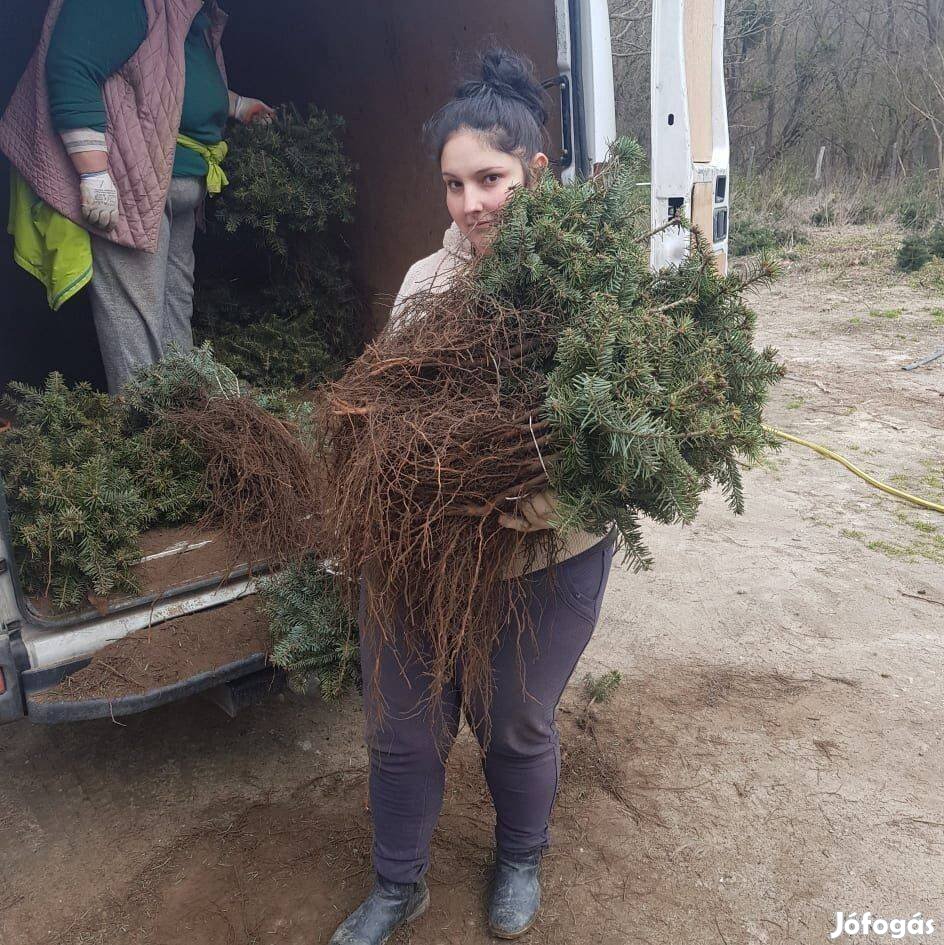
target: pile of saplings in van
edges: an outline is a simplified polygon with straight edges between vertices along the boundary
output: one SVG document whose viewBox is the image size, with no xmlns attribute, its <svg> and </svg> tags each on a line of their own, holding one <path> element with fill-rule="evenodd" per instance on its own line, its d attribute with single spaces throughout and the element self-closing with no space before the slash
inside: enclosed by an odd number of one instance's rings
<svg viewBox="0 0 944 945">
<path fill-rule="evenodd" d="M 225 162 L 229 185 L 208 201 L 207 231 L 198 237 L 196 247 L 198 262 L 195 285 L 194 328 L 198 341 L 212 341 L 215 357 L 248 383 L 265 388 L 311 386 L 338 369 L 354 355 L 363 323 L 339 234 L 339 227 L 352 221 L 355 202 L 352 165 L 342 149 L 343 120 L 311 107 L 303 113 L 289 104 L 280 108 L 272 124 L 235 125 L 228 134 L 229 152 Z"/>
<path fill-rule="evenodd" d="M 15 423 L 0 439 L 0 465 L 19 570 L 25 591 L 55 613 L 105 603 L 107 598 L 141 591 L 135 567 L 140 560 L 140 534 L 151 528 L 213 522 L 219 499 L 207 474 L 207 444 L 173 418 L 223 398 L 234 405 L 231 414 L 282 435 L 282 427 L 269 421 L 269 415 L 296 431 L 307 409 L 305 396 L 293 393 L 340 371 L 355 354 L 363 324 L 337 229 L 351 220 L 355 201 L 353 166 L 342 149 L 343 121 L 316 109 L 283 106 L 272 124 L 231 128 L 226 171 L 230 184 L 208 203 L 208 230 L 198 237 L 194 329 L 199 345 L 192 353 L 176 353 L 135 376 L 118 399 L 96 392 L 87 384 L 70 386 L 55 372 L 40 389 L 12 383 L 3 401 Z M 318 676 L 326 693 L 340 691 L 336 641 L 319 631 L 300 641 L 298 620 L 288 624 L 291 603 L 299 591 L 270 580 L 267 590 L 276 654 L 301 680 L 295 650 L 305 671 Z M 312 579 L 299 559 L 282 580 L 301 586 Z"/>
</svg>

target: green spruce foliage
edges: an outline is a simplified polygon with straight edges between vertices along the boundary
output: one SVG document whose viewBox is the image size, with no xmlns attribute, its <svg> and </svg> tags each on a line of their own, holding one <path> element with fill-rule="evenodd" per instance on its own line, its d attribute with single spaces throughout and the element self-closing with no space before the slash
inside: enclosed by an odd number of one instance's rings
<svg viewBox="0 0 944 945">
<path fill-rule="evenodd" d="M 351 222 L 354 204 L 353 169 L 340 144 L 343 122 L 312 107 L 304 114 L 286 105 L 271 125 L 238 126 L 231 130 L 226 168 L 230 184 L 212 203 L 207 235 L 199 240 L 194 322 L 198 335 L 212 340 L 218 358 L 251 383 L 268 388 L 313 383 L 353 356 L 358 338 L 360 314 L 348 267 L 342 256 L 338 226 Z"/>
<path fill-rule="evenodd" d="M 601 704 L 610 700 L 619 688 L 623 680 L 622 673 L 617 670 L 612 670 L 599 676 L 594 676 L 589 673 L 585 675 L 583 682 L 584 695 L 589 705 Z"/>
<path fill-rule="evenodd" d="M 245 392 L 234 372 L 216 360 L 211 344 L 206 343 L 187 352 L 174 350 L 156 364 L 139 369 L 122 390 L 122 400 L 128 409 L 144 424 L 155 423 L 165 412 L 198 407 L 203 400 L 210 397 L 237 397 Z"/>
<path fill-rule="evenodd" d="M 918 232 L 925 232 L 940 215 L 941 209 L 941 197 L 935 181 L 925 172 L 915 172 L 909 176 L 906 184 L 905 191 L 898 208 L 898 220 L 902 227 Z"/>
<path fill-rule="evenodd" d="M 739 256 L 770 252 L 808 242 L 806 235 L 797 227 L 785 227 L 758 216 L 749 215 L 736 217 L 731 224 L 729 248 L 732 255 Z"/>
<path fill-rule="evenodd" d="M 931 230 L 928 239 L 928 249 L 931 254 L 939 258 L 944 258 L 944 223 L 936 223 Z"/>
<path fill-rule="evenodd" d="M 561 327 L 547 380 L 545 414 L 550 423 L 557 454 L 549 478 L 561 501 L 559 517 L 563 530 L 582 528 L 602 535 L 615 521 L 627 555 L 639 567 L 651 560 L 640 533 L 641 514 L 664 523 L 691 521 L 697 511 L 702 493 L 713 483 L 719 485 L 735 513 L 744 509 L 739 461 L 755 461 L 776 444 L 761 422 L 769 387 L 783 375 L 772 349 L 754 349 L 756 314 L 747 304 L 746 289 L 773 277 L 773 267 L 765 261 L 751 275 L 719 275 L 710 244 L 695 233 L 692 252 L 681 265 L 653 273 L 649 268 L 649 203 L 642 187 L 644 156 L 637 142 L 623 139 L 614 144 L 610 162 L 600 176 L 578 185 L 561 186 L 549 174 L 533 189 L 519 191 L 508 206 L 491 251 L 476 269 L 476 284 L 482 305 L 523 313 L 550 312 Z"/>
<path fill-rule="evenodd" d="M 929 251 L 927 239 L 919 234 L 911 234 L 904 239 L 897 253 L 897 265 L 900 270 L 910 272 L 919 270 L 930 261 L 931 255 Z"/>
<path fill-rule="evenodd" d="M 259 592 L 261 608 L 269 616 L 273 647 L 270 658 L 273 664 L 287 670 L 292 688 L 304 692 L 313 680 L 318 682 L 320 692 L 327 701 L 336 701 L 352 683 L 356 682 L 358 670 L 358 634 L 356 621 L 341 600 L 335 578 L 317 561 L 310 559 L 287 567 L 277 575 L 262 581 Z"/>
<path fill-rule="evenodd" d="M 148 527 L 195 521 L 202 514 L 207 499 L 201 456 L 180 431 L 163 419 L 164 411 L 195 404 L 202 396 L 234 396 L 239 386 L 232 372 L 214 362 L 209 347 L 174 356 L 140 372 L 128 383 L 126 396 L 116 399 L 93 391 L 87 383 L 69 387 L 58 373 L 51 374 L 42 389 L 12 383 L 4 404 L 14 413 L 14 426 L 0 438 L 0 470 L 10 510 L 14 545 L 27 593 L 46 596 L 57 611 L 81 605 L 88 597 L 136 592 L 138 586 L 133 567 L 140 557 L 139 536 Z"/>
</svg>

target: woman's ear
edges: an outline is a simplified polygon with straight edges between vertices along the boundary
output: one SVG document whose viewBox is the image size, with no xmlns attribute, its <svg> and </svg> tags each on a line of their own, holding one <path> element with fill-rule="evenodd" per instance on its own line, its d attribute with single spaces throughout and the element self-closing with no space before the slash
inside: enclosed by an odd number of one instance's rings
<svg viewBox="0 0 944 945">
<path fill-rule="evenodd" d="M 541 171 L 547 168 L 550 162 L 548 156 L 542 152 L 538 152 L 532 160 L 531 164 L 533 172 Z"/>
</svg>

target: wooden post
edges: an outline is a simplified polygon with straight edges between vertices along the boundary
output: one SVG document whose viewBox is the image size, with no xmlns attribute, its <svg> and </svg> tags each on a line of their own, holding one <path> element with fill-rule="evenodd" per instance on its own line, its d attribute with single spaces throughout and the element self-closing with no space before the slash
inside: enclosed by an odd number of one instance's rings
<svg viewBox="0 0 944 945">
<path fill-rule="evenodd" d="M 895 140 L 892 145 L 889 163 L 887 171 L 887 176 L 893 180 L 897 179 L 899 170 L 899 144 L 898 140 Z"/>
<path fill-rule="evenodd" d="M 816 164 L 815 175 L 815 182 L 820 182 L 821 178 L 823 163 L 826 150 L 826 145 L 820 147 Z"/>
</svg>

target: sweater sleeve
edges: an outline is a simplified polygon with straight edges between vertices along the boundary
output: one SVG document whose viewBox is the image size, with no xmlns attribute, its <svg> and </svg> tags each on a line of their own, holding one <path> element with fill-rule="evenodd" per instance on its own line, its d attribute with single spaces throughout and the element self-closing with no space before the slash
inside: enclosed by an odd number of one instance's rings
<svg viewBox="0 0 944 945">
<path fill-rule="evenodd" d="M 101 87 L 107 78 L 121 68 L 139 47 L 147 33 L 147 14 L 142 0 L 65 0 L 53 31 L 46 61 L 46 76 L 53 124 L 57 131 L 79 128 L 90 128 L 103 133 L 106 129 L 106 116 Z"/>
<path fill-rule="evenodd" d="M 409 269 L 396 296 L 387 322 L 381 332 L 381 337 L 392 337 L 402 326 L 401 321 L 403 305 L 408 298 L 417 291 L 416 284 L 418 278 L 417 271 L 419 262 Z"/>
<path fill-rule="evenodd" d="M 462 260 L 444 248 L 430 256 L 420 260 L 409 269 L 394 302 L 389 320 L 381 335 L 388 336 L 394 334 L 408 323 L 407 314 L 404 310 L 410 297 L 424 291 L 441 292 L 447 289 L 456 268 Z"/>
</svg>

